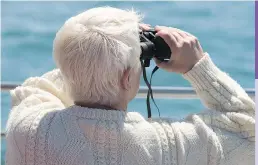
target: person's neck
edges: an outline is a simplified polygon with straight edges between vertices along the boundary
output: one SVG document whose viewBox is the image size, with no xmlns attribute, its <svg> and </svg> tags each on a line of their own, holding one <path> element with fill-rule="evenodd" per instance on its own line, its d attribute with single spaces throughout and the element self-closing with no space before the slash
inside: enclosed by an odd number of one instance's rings
<svg viewBox="0 0 258 165">
<path fill-rule="evenodd" d="M 95 109 L 112 110 L 125 111 L 127 110 L 127 104 L 126 106 L 124 105 L 112 105 L 110 106 L 98 104 L 91 104 L 87 103 L 75 102 L 75 106 L 76 105 L 83 107 L 94 108 L 92 109 L 96 108 Z"/>
</svg>

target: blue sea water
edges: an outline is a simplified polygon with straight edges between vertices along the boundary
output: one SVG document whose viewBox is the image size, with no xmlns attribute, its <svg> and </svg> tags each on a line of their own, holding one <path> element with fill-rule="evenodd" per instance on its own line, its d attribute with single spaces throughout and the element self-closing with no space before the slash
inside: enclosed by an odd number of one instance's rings
<svg viewBox="0 0 258 165">
<path fill-rule="evenodd" d="M 198 37 L 204 50 L 208 52 L 217 66 L 226 72 L 234 79 L 246 88 L 254 88 L 254 53 L 255 49 L 254 14 L 254 2 L 2 2 L 1 13 L 2 11 L 1 56 L 2 82 L 11 82 L 20 83 L 30 76 L 39 76 L 56 67 L 52 58 L 52 43 L 56 32 L 62 25 L 66 19 L 90 8 L 101 6 L 110 6 L 125 9 L 134 9 L 145 15 L 144 22 L 153 25 L 161 25 L 170 26 L 182 29 L 191 33 Z M 183 100 L 177 99 L 173 100 L 164 98 L 165 99 L 155 99 L 161 111 L 161 116 L 177 118 L 182 118 L 191 113 L 195 113 L 205 108 L 198 99 L 192 99 Z M 153 79 L 153 86 L 177 86 L 190 87 L 189 83 L 183 79 L 180 75 L 159 70 L 155 75 Z M 4 131 L 10 108 L 10 97 L 8 92 L 1 92 L 1 131 Z M 146 108 L 145 99 L 135 99 L 129 105 L 129 111 L 136 111 L 146 116 Z M 2 162 L 4 161 L 5 147 L 5 142 L 3 138 L 1 141 L 2 146 L 1 150 Z M 153 62 L 148 70 L 149 74 L 154 67 Z M 154 117 L 158 114 L 153 106 Z M 141 87 L 146 84 L 141 79 Z"/>
</svg>

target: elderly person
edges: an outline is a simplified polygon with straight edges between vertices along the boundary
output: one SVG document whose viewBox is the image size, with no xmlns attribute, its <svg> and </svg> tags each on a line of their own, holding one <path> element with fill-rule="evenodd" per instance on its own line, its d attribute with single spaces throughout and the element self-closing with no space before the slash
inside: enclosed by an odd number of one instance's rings
<svg viewBox="0 0 258 165">
<path fill-rule="evenodd" d="M 127 105 L 135 96 L 139 88 L 139 82 L 141 74 L 141 67 L 139 58 L 141 53 L 139 37 L 139 27 L 140 17 L 134 12 L 108 7 L 102 7 L 89 10 L 69 19 L 58 32 L 54 41 L 53 55 L 58 68 L 45 74 L 41 77 L 29 78 L 20 86 L 11 91 L 12 107 L 7 126 L 7 146 L 6 165 L 128 165 L 250 165 L 254 165 L 255 143 L 255 105 L 253 101 L 237 83 L 215 65 L 208 54 L 203 51 L 198 41 L 193 35 L 178 29 L 159 26 L 155 28 L 158 36 L 162 37 L 172 50 L 172 59 L 166 63 L 155 60 L 156 64 L 167 71 L 181 73 L 183 77 L 191 83 L 203 103 L 209 110 L 201 113 L 188 116 L 185 121 L 177 122 L 167 119 L 144 119 L 138 112 L 127 112 Z M 148 26 L 140 26 L 146 30 Z"/>
</svg>

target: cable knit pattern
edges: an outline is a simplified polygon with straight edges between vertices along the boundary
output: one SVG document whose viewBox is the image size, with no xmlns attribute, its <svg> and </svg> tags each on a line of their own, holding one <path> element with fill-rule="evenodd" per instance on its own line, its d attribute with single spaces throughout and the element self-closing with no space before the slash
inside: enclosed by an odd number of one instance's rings
<svg viewBox="0 0 258 165">
<path fill-rule="evenodd" d="M 182 76 L 191 83 L 203 103 L 209 109 L 198 114 L 189 115 L 184 121 L 174 121 L 168 118 L 150 119 L 146 120 L 138 112 L 126 112 L 115 110 L 92 109 L 73 105 L 71 99 L 66 91 L 62 76 L 58 68 L 39 77 L 28 78 L 22 85 L 11 91 L 12 101 L 12 106 L 7 125 L 7 134 L 6 138 L 7 144 L 6 165 L 13 165 L 123 165 L 245 165 L 253 165 L 255 150 L 255 105 L 253 101 L 237 83 L 214 65 L 207 53 L 190 71 Z"/>
</svg>

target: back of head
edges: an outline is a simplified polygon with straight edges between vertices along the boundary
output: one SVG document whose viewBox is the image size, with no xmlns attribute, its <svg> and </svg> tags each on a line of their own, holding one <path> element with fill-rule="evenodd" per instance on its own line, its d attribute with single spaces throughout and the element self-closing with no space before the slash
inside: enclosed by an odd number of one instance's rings
<svg viewBox="0 0 258 165">
<path fill-rule="evenodd" d="M 132 68 L 132 72 L 137 72 L 140 68 L 140 60 L 139 62 L 140 53 L 139 28 L 140 16 L 133 11 L 127 11 L 110 7 L 100 7 L 88 10 L 78 15 L 67 20 L 63 26 L 58 32 L 54 41 L 53 55 L 57 65 L 60 69 L 72 99 L 76 102 L 92 103 L 96 103 L 109 105 L 117 102 L 120 77 L 125 69 Z"/>
</svg>

